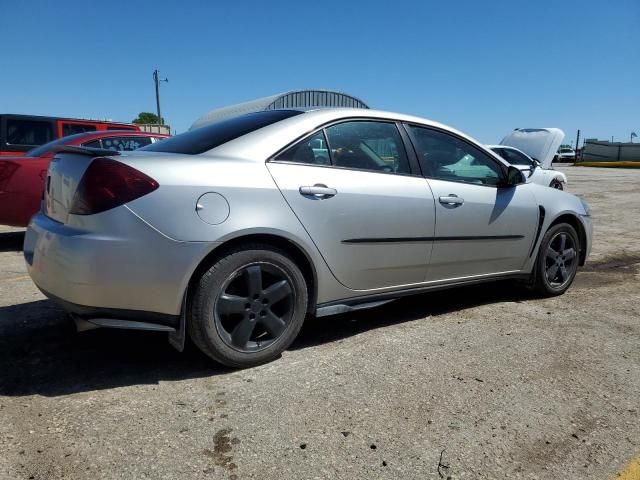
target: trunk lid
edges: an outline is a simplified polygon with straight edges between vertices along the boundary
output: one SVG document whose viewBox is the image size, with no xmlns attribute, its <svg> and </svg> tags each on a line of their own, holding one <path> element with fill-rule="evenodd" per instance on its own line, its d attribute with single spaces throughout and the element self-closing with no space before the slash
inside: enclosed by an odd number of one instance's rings
<svg viewBox="0 0 640 480">
<path fill-rule="evenodd" d="M 500 144 L 517 148 L 531 157 L 538 160 L 543 168 L 549 168 L 555 155 L 565 136 L 564 132 L 558 128 L 526 128 L 515 130 L 504 137 Z"/>
<path fill-rule="evenodd" d="M 45 182 L 44 195 L 44 214 L 56 221 L 66 224 L 75 194 L 81 179 L 93 159 L 97 157 L 112 156 L 117 156 L 119 152 L 79 147 L 60 147 L 50 163 Z"/>
</svg>

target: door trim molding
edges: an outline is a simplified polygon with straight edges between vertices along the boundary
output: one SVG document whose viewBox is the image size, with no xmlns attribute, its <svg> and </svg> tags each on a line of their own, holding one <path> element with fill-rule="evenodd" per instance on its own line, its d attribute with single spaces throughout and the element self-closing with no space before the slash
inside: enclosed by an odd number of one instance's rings
<svg viewBox="0 0 640 480">
<path fill-rule="evenodd" d="M 426 242 L 449 241 L 471 241 L 494 240 L 507 240 L 522 239 L 526 237 L 523 235 L 499 235 L 497 236 L 450 236 L 428 237 L 388 237 L 366 238 L 355 238 L 342 240 L 341 243 L 346 244 L 380 243 L 405 243 Z"/>
</svg>

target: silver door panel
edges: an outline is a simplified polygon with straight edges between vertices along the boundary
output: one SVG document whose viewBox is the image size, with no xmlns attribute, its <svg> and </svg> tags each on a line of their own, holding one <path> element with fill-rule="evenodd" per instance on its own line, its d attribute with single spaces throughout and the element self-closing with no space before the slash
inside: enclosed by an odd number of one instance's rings
<svg viewBox="0 0 640 480">
<path fill-rule="evenodd" d="M 306 165 L 271 162 L 268 167 L 283 195 L 310 235 L 337 279 L 350 289 L 365 290 L 424 282 L 434 232 L 434 199 L 424 179 L 417 177 Z M 317 194 L 308 194 L 312 188 L 319 189 Z"/>
<path fill-rule="evenodd" d="M 428 281 L 449 279 L 521 270 L 530 252 L 538 221 L 538 208 L 533 196 L 525 185 L 509 188 L 499 188 L 456 182 L 428 179 L 435 198 L 436 218 L 435 240 L 427 277 Z"/>
</svg>

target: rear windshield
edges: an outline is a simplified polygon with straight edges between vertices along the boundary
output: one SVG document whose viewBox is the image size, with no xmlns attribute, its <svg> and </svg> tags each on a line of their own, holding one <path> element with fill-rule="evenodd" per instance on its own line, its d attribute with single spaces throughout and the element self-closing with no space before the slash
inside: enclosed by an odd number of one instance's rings
<svg viewBox="0 0 640 480">
<path fill-rule="evenodd" d="M 302 113 L 294 110 L 274 110 L 251 113 L 205 126 L 167 139 L 142 148 L 139 150 L 148 151 L 187 154 L 193 155 L 203 153 L 230 141 L 261 128 Z"/>
</svg>

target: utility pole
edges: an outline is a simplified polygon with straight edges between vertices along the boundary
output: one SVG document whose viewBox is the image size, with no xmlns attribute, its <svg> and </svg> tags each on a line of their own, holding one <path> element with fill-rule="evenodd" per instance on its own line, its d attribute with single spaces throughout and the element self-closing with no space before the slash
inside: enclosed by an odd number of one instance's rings
<svg viewBox="0 0 640 480">
<path fill-rule="evenodd" d="M 580 131 L 578 128 L 577 132 L 576 141 L 574 152 L 574 163 L 576 163 L 577 162 L 578 150 L 580 135 Z"/>
<path fill-rule="evenodd" d="M 168 82 L 168 78 L 160 78 L 159 74 L 160 74 L 159 70 L 155 69 L 153 73 L 155 88 L 156 102 L 157 110 L 158 124 L 160 125 L 164 123 L 161 116 L 160 102 L 159 85 L 160 82 Z"/>
</svg>

